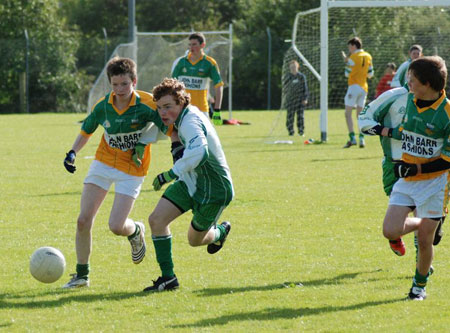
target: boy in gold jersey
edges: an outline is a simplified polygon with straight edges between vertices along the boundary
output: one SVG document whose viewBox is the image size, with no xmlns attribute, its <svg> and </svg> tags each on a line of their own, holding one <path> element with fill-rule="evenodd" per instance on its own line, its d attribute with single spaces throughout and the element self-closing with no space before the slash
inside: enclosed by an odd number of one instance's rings
<svg viewBox="0 0 450 333">
<path fill-rule="evenodd" d="M 203 50 L 206 44 L 206 39 L 202 33 L 194 33 L 189 36 L 189 54 L 179 59 L 172 72 L 172 76 L 185 84 L 186 90 L 191 96 L 191 104 L 197 106 L 202 112 L 208 112 L 208 104 L 207 97 L 209 81 L 211 79 L 213 81 L 215 94 L 214 99 L 214 104 L 213 121 L 216 126 L 222 124 L 220 113 L 223 91 L 223 83 L 217 63 L 213 58 L 206 55 Z"/>
<path fill-rule="evenodd" d="M 164 125 L 156 110 L 156 106 L 151 94 L 143 91 L 136 91 L 137 76 L 136 65 L 132 59 L 115 57 L 107 65 L 107 75 L 113 91 L 99 100 L 89 115 L 83 122 L 81 132 L 73 144 L 64 161 L 64 165 L 68 172 L 74 173 L 76 169 L 74 164 L 76 155 L 87 143 L 96 129 L 101 126 L 105 129 L 96 153 L 95 158 L 84 181 L 84 186 L 81 198 L 80 213 L 77 220 L 76 241 L 77 264 L 76 271 L 72 278 L 63 288 L 76 288 L 89 286 L 89 261 L 92 243 L 92 229 L 95 217 L 108 192 L 111 185 L 115 183 L 115 197 L 109 220 L 109 228 L 115 234 L 121 236 L 127 236 L 132 248 L 132 259 L 135 264 L 139 264 L 145 256 L 146 248 L 144 236 L 145 228 L 141 222 L 135 222 L 128 217 L 139 194 L 150 163 L 150 145 L 144 145 L 140 156 L 138 166 L 132 161 L 132 156 L 137 144 L 143 137 L 147 139 L 153 131 L 156 139 L 160 129 L 169 135 L 168 127 Z"/>
<path fill-rule="evenodd" d="M 345 144 L 343 148 L 347 148 L 357 144 L 353 127 L 352 110 L 356 106 L 357 118 L 364 107 L 368 89 L 367 78 L 372 78 L 374 73 L 372 63 L 372 58 L 370 54 L 361 49 L 362 43 L 358 37 L 355 37 L 350 39 L 347 44 L 350 55 L 347 57 L 344 52 L 343 54 L 346 65 L 345 70 L 345 76 L 348 77 L 348 88 L 345 97 L 345 116 L 349 134 L 349 141 Z M 364 136 L 361 132 L 359 135 L 359 144 L 360 148 L 364 148 L 365 146 Z"/>
</svg>

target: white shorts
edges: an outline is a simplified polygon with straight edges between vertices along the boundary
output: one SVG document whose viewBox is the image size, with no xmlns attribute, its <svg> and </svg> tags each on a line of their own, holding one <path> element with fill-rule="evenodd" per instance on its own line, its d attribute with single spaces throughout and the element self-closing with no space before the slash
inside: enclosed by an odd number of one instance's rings
<svg viewBox="0 0 450 333">
<path fill-rule="evenodd" d="M 395 184 L 392 190 L 389 201 L 389 205 L 408 206 L 416 206 L 417 217 L 422 218 L 438 218 L 444 216 L 448 195 L 448 179 L 447 172 L 437 177 L 429 180 L 417 181 L 406 181 L 401 177 Z"/>
<path fill-rule="evenodd" d="M 345 101 L 345 106 L 356 107 L 354 106 L 364 107 L 366 99 L 367 94 L 365 90 L 359 85 L 358 84 L 354 84 L 350 86 L 349 86 L 346 93 L 344 101 Z"/>
<path fill-rule="evenodd" d="M 112 183 L 115 183 L 115 192 L 130 196 L 135 199 L 139 196 L 143 182 L 145 177 L 132 176 L 116 169 L 96 160 L 94 160 L 91 165 L 88 174 L 84 180 L 84 184 L 88 183 L 97 185 L 107 191 L 108 191 Z"/>
</svg>

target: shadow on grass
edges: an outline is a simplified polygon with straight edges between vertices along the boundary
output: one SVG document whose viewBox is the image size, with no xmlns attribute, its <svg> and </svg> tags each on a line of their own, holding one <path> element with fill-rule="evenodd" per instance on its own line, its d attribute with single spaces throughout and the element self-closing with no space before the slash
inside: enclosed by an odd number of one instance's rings
<svg viewBox="0 0 450 333">
<path fill-rule="evenodd" d="M 74 192 L 70 192 L 52 193 L 42 194 L 28 195 L 31 197 L 44 197 L 61 196 L 71 196 L 75 195 L 77 196 L 81 196 L 81 191 L 76 191 Z"/>
<path fill-rule="evenodd" d="M 332 278 L 327 278 L 308 281 L 284 282 L 285 283 L 267 285 L 263 286 L 257 286 L 239 287 L 235 288 L 231 287 L 223 288 L 209 288 L 193 291 L 200 296 L 212 296 L 223 295 L 233 293 L 245 292 L 258 291 L 269 291 L 279 289 L 289 288 L 291 286 L 300 286 L 309 287 L 340 284 L 342 281 L 356 278 L 359 274 L 376 273 L 382 270 L 374 270 L 376 271 L 364 272 L 359 272 L 342 274 Z"/>
<path fill-rule="evenodd" d="M 337 161 L 341 161 L 358 160 L 369 160 L 374 159 L 381 160 L 380 156 L 375 156 L 369 157 L 371 156 L 366 157 L 362 156 L 360 157 L 348 158 L 344 158 L 326 159 L 312 159 L 311 162 L 324 162 Z"/>
<path fill-rule="evenodd" d="M 148 297 L 148 293 L 140 292 L 117 292 L 97 294 L 87 293 L 80 294 L 78 290 L 68 290 L 54 291 L 55 290 L 41 293 L 35 293 L 27 292 L 22 294 L 0 294 L 0 309 L 6 309 L 23 308 L 27 309 L 42 308 L 51 308 L 63 306 L 69 303 L 75 302 L 86 303 L 92 303 L 98 301 L 117 301 L 137 297 Z M 54 299 L 43 300 L 39 298 L 47 296 L 54 296 Z M 9 301 L 15 299 L 20 301 Z"/>
<path fill-rule="evenodd" d="M 386 304 L 390 304 L 400 302 L 404 302 L 406 298 L 401 298 L 397 299 L 391 299 L 380 301 L 369 301 L 350 305 L 334 306 L 325 306 L 314 308 L 307 307 L 293 308 L 267 308 L 261 311 L 245 312 L 220 316 L 219 317 L 200 320 L 191 324 L 168 326 L 171 328 L 191 328 L 210 327 L 214 326 L 225 325 L 231 322 L 275 320 L 284 319 L 294 319 L 309 316 L 320 315 L 326 313 L 357 310 Z"/>
</svg>

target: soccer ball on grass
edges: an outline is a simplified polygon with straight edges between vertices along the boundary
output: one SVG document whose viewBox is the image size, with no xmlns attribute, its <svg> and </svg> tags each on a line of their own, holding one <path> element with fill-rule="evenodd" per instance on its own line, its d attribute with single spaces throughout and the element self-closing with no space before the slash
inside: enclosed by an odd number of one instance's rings
<svg viewBox="0 0 450 333">
<path fill-rule="evenodd" d="M 64 272 L 66 264 L 64 256 L 58 249 L 51 247 L 41 247 L 34 252 L 31 257 L 30 262 L 30 272 L 34 278 L 41 282 L 46 283 L 52 283 L 56 281 L 61 277 Z"/>
</svg>

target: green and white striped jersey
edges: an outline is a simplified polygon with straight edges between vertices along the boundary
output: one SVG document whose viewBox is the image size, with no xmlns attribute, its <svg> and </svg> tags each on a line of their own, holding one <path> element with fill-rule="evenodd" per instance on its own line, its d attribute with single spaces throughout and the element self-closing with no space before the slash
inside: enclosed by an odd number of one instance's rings
<svg viewBox="0 0 450 333">
<path fill-rule="evenodd" d="M 212 203 L 227 205 L 232 200 L 234 193 L 230 170 L 228 165 L 218 136 L 206 114 L 193 105 L 190 105 L 181 112 L 174 125 L 174 129 L 178 130 L 178 134 L 185 149 L 182 158 L 176 161 L 172 169 L 179 179 L 185 183 L 188 189 L 190 196 L 197 202 L 201 204 Z"/>
<path fill-rule="evenodd" d="M 361 131 L 367 130 L 378 124 L 390 128 L 395 128 L 400 125 L 405 114 L 408 95 L 408 90 L 403 87 L 389 90 L 384 93 L 365 107 L 358 117 L 358 124 Z M 386 158 L 394 160 L 401 160 L 402 154 L 402 142 L 397 139 L 386 137 L 380 137 L 380 141 L 382 146 L 383 152 Z"/>
<path fill-rule="evenodd" d="M 401 64 L 398 69 L 391 82 L 391 87 L 395 88 L 398 87 L 403 87 L 407 81 L 407 73 L 409 66 L 412 61 L 413 60 L 409 59 L 408 60 Z"/>
</svg>

